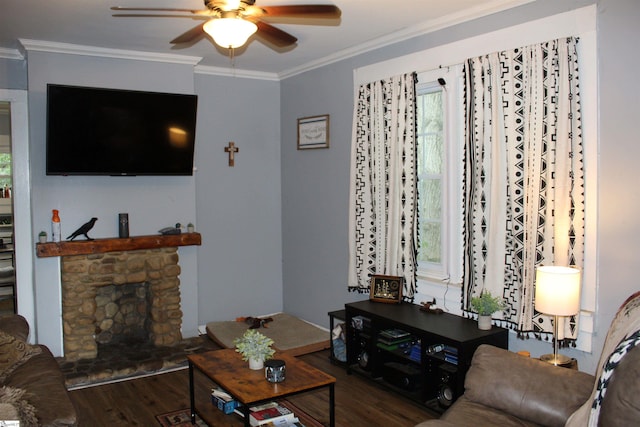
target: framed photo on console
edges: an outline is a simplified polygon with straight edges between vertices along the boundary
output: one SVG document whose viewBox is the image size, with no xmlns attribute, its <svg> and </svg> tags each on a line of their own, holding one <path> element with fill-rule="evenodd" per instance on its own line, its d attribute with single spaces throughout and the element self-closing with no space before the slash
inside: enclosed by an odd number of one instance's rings
<svg viewBox="0 0 640 427">
<path fill-rule="evenodd" d="M 370 300 L 378 302 L 391 303 L 401 303 L 402 291 L 404 283 L 404 278 L 400 276 L 376 275 L 372 275 L 370 282 Z"/>
</svg>

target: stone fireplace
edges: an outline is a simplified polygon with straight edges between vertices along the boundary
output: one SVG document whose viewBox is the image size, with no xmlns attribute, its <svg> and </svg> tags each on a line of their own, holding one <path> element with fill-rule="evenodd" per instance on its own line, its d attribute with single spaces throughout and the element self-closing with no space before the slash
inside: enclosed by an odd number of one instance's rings
<svg viewBox="0 0 640 427">
<path fill-rule="evenodd" d="M 149 340 L 157 346 L 170 346 L 178 344 L 182 340 L 181 332 L 182 312 L 180 306 L 179 266 L 177 248 L 169 247 L 146 250 L 140 250 L 81 255 L 63 256 L 61 262 L 62 284 L 62 308 L 64 352 L 66 360 L 91 359 L 97 357 L 98 341 L 109 342 L 119 339 L 113 336 L 124 324 L 147 323 Z M 145 294 L 142 299 L 124 309 L 125 314 L 117 302 L 125 288 L 138 285 L 134 293 Z M 122 318 L 119 322 L 121 327 L 113 328 L 116 314 Z M 128 322 L 123 318 L 133 310 L 136 316 L 130 316 Z M 149 315 L 143 321 L 138 314 L 144 313 Z M 141 329 L 134 326 L 134 334 L 139 334 Z M 143 299 L 145 306 L 140 306 Z M 103 291 L 109 289 L 109 294 Z"/>
<path fill-rule="evenodd" d="M 132 339 L 159 347 L 178 347 L 182 341 L 182 314 L 179 276 L 180 272 L 178 246 L 201 245 L 201 235 L 197 233 L 183 233 L 175 235 L 156 235 L 76 241 L 36 243 L 36 253 L 37 257 L 61 257 L 61 269 L 62 321 L 64 356 L 67 361 L 77 361 L 81 359 L 96 359 L 100 345 L 115 343 L 127 343 Z"/>
</svg>

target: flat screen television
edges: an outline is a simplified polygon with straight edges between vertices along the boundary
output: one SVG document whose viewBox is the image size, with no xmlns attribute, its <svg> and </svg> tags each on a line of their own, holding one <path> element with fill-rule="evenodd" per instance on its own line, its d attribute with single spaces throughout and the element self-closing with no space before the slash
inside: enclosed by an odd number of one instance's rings
<svg viewBox="0 0 640 427">
<path fill-rule="evenodd" d="M 196 125 L 197 95 L 96 88 L 49 84 L 47 88 L 47 120 L 46 175 L 110 175 L 114 176 L 157 175 L 192 175 Z"/>
</svg>

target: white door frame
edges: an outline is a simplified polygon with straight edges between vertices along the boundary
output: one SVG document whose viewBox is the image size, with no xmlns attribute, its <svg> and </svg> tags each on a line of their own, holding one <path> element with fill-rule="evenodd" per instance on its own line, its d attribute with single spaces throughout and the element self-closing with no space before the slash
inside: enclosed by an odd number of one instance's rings
<svg viewBox="0 0 640 427">
<path fill-rule="evenodd" d="M 0 89 L 0 101 L 10 102 L 12 166 L 13 176 L 13 212 L 14 232 L 17 237 L 14 241 L 17 291 L 17 312 L 25 317 L 31 326 L 31 341 L 36 342 L 34 270 L 34 242 L 32 230 L 31 200 L 28 111 L 28 92 L 24 90 L 14 90 Z"/>
</svg>

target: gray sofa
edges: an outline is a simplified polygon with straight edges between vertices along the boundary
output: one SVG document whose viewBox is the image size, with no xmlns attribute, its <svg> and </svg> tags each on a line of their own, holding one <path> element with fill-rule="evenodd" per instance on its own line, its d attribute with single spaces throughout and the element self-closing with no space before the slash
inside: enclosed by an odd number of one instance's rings
<svg viewBox="0 0 640 427">
<path fill-rule="evenodd" d="M 10 414 L 12 410 L 24 417 L 20 426 L 77 426 L 77 414 L 66 388 L 64 378 L 57 362 L 48 348 L 43 345 L 30 345 L 26 343 L 29 333 L 29 326 L 24 317 L 17 315 L 0 318 L 0 362 L 2 366 L 0 373 L 0 410 L 2 414 Z"/>
<path fill-rule="evenodd" d="M 595 376 L 571 369 L 556 366 L 488 345 L 482 345 L 476 350 L 465 378 L 465 392 L 439 419 L 420 423 L 415 427 L 490 426 L 510 427 L 557 426 L 583 427 L 587 426 L 616 427 L 640 426 L 640 292 L 631 296 L 620 308 L 609 330 Z"/>
</svg>

